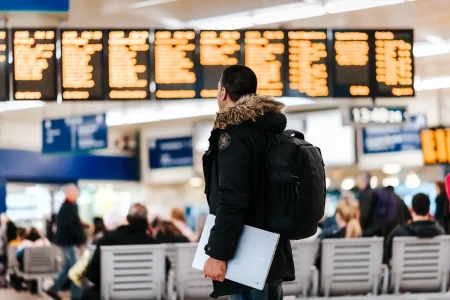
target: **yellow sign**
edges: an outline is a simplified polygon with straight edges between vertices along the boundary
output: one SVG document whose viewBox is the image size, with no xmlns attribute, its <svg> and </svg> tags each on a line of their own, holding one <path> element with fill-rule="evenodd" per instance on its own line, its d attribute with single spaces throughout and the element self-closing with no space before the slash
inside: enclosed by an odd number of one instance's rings
<svg viewBox="0 0 450 300">
<path fill-rule="evenodd" d="M 429 129 L 421 131 L 422 148 L 425 164 L 450 164 L 450 127 L 445 129 Z"/>
</svg>

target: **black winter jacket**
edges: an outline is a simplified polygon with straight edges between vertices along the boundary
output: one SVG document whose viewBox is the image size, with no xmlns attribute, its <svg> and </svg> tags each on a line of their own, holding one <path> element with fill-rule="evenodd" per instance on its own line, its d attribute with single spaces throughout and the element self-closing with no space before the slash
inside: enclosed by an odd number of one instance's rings
<svg viewBox="0 0 450 300">
<path fill-rule="evenodd" d="M 388 264 L 392 257 L 393 238 L 397 237 L 403 237 L 401 236 L 409 237 L 430 238 L 441 235 L 444 235 L 445 233 L 444 229 L 436 222 L 432 221 L 417 221 L 406 225 L 397 227 L 389 236 L 386 242 L 386 248 L 384 254 L 384 263 Z"/>
<path fill-rule="evenodd" d="M 210 257 L 220 260 L 227 261 L 233 257 L 234 249 L 244 224 L 259 228 L 264 229 L 267 223 L 267 213 L 265 209 L 265 177 L 264 167 L 266 139 L 266 132 L 279 133 L 283 132 L 286 126 L 286 117 L 281 112 L 284 105 L 267 96 L 249 95 L 240 99 L 235 106 L 221 112 L 217 115 L 210 139 L 210 146 L 203 159 L 206 188 L 205 189 L 211 214 L 216 215 L 215 225 L 211 231 L 210 237 L 205 251 Z M 269 275 L 268 280 L 280 280 L 290 281 L 295 279 L 295 274 L 290 240 L 281 238 L 277 248 Z M 211 297 L 217 297 L 244 292 L 248 287 L 230 281 L 226 281 L 222 283 L 214 282 L 214 291 Z"/>
<path fill-rule="evenodd" d="M 86 237 L 78 212 L 78 206 L 75 204 L 73 204 L 66 200 L 62 205 L 57 216 L 56 222 L 57 230 L 54 243 L 61 246 L 74 246 L 86 243 Z"/>
</svg>

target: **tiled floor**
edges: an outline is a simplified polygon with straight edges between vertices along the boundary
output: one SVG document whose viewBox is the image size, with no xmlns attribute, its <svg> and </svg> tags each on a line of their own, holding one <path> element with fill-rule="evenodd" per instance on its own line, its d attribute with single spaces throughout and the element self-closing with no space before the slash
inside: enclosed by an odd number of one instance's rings
<svg viewBox="0 0 450 300">
<path fill-rule="evenodd" d="M 12 289 L 0 289 L 0 299 L 3 300 L 29 300 L 42 299 L 47 300 L 52 299 L 44 295 L 40 296 L 32 295 L 26 292 L 19 292 L 21 293 L 16 292 Z M 62 293 L 60 293 L 60 296 L 65 300 L 69 300 L 70 298 L 70 294 L 66 292 Z"/>
</svg>

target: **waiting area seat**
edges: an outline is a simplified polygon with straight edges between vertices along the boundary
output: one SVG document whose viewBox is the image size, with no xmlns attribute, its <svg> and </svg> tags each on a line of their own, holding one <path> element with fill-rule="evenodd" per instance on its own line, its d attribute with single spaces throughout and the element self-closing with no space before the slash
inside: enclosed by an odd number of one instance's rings
<svg viewBox="0 0 450 300">
<path fill-rule="evenodd" d="M 124 299 L 154 299 L 161 300 L 165 289 L 166 263 L 166 245 L 134 245 L 132 246 L 101 246 L 101 287 L 102 299 L 108 300 L 111 299 L 117 300 Z"/>
<path fill-rule="evenodd" d="M 301 294 L 305 299 L 308 295 L 317 296 L 318 290 L 318 271 L 314 264 L 319 247 L 320 241 L 318 240 L 302 240 L 298 241 L 291 241 L 292 250 L 295 268 L 296 280 L 291 282 L 283 282 L 283 291 L 285 296 L 298 296 Z"/>
<path fill-rule="evenodd" d="M 17 272 L 19 265 L 16 254 L 17 252 L 17 246 L 8 246 L 7 255 L 7 259 L 8 273 L 13 273 Z"/>
<path fill-rule="evenodd" d="M 383 242 L 383 238 L 356 238 L 354 239 L 328 239 L 322 241 L 321 274 L 321 292 L 326 297 L 333 295 L 350 295 L 371 293 L 377 296 L 382 272 Z"/>
<path fill-rule="evenodd" d="M 450 265 L 450 236 L 440 236 L 429 239 L 423 239 L 407 237 L 395 237 L 393 243 L 393 254 L 391 262 L 392 267 L 391 272 L 391 282 L 390 289 L 396 294 L 403 292 L 445 292 L 448 288 Z"/>
<path fill-rule="evenodd" d="M 210 279 L 205 279 L 202 272 L 191 267 L 193 262 L 198 244 L 176 244 L 177 264 L 175 270 L 176 286 L 177 298 L 181 300 L 188 299 L 208 299 L 213 289 L 212 282 Z"/>
<path fill-rule="evenodd" d="M 45 279 L 52 278 L 56 276 L 58 272 L 57 256 L 58 252 L 58 248 L 53 246 L 51 247 L 39 247 L 25 248 L 23 256 L 23 271 L 18 271 L 18 276 L 22 277 L 25 280 L 37 280 L 37 291 L 39 295 L 42 291 L 42 281 Z"/>
</svg>

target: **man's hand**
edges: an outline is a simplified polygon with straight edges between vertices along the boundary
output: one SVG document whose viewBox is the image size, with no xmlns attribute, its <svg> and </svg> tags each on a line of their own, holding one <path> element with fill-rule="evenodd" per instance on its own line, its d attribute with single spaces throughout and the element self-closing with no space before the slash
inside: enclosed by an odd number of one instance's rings
<svg viewBox="0 0 450 300">
<path fill-rule="evenodd" d="M 206 279 L 208 277 L 215 281 L 222 282 L 225 280 L 225 277 L 227 266 L 226 262 L 224 261 L 217 260 L 213 258 L 209 258 L 205 263 L 204 268 L 204 275 Z"/>
</svg>

